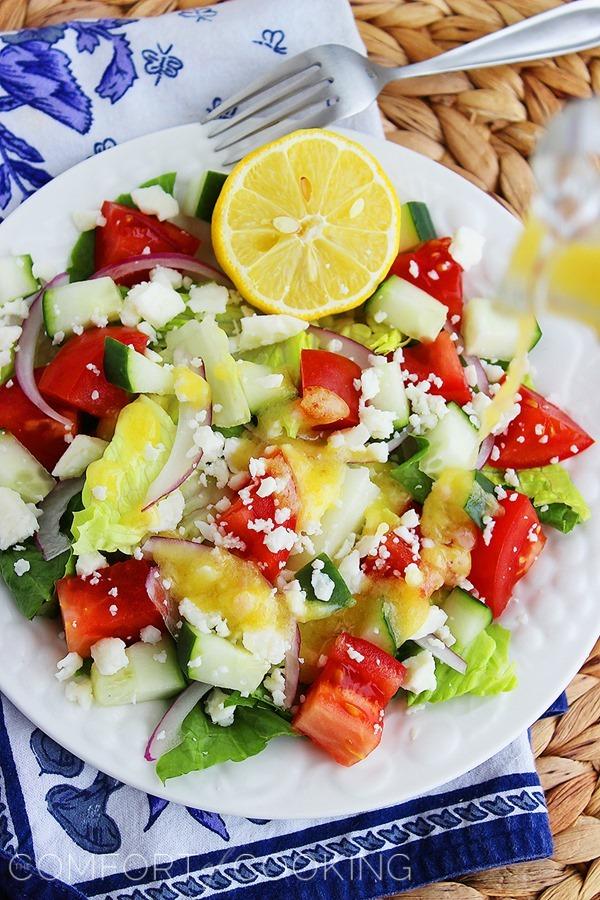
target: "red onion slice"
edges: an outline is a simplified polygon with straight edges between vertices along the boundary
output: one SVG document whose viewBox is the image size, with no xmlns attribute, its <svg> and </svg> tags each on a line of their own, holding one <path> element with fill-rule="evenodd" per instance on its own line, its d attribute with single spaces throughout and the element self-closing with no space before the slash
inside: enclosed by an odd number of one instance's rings
<svg viewBox="0 0 600 900">
<path fill-rule="evenodd" d="M 489 381 L 479 358 L 471 355 L 463 355 L 463 359 L 467 365 L 471 365 L 475 371 L 477 382 L 477 386 L 481 392 L 489 396 L 489 387 L 490 389 Z"/>
<path fill-rule="evenodd" d="M 433 635 L 427 635 L 422 638 L 414 639 L 415 643 L 419 645 L 422 649 L 427 650 L 436 658 L 461 674 L 465 673 L 467 669 L 467 664 L 465 660 L 449 648 L 440 640 Z"/>
<path fill-rule="evenodd" d="M 289 709 L 293 704 L 298 688 L 300 669 L 299 655 L 300 649 L 300 631 L 297 626 L 295 634 L 290 648 L 285 655 L 284 666 L 285 691 L 284 694 L 284 708 Z"/>
<path fill-rule="evenodd" d="M 104 267 L 94 273 L 90 278 L 110 277 L 115 281 L 141 271 L 145 271 L 160 266 L 171 268 L 193 274 L 199 275 L 207 279 L 230 288 L 234 287 L 233 283 L 222 273 L 213 267 L 201 262 L 197 258 L 181 253 L 174 252 L 170 253 L 156 253 L 137 256 L 119 263 Z"/>
<path fill-rule="evenodd" d="M 146 590 L 149 597 L 161 615 L 168 630 L 171 635 L 177 636 L 179 629 L 180 616 L 177 601 L 165 587 L 159 571 L 158 567 L 153 567 L 149 572 L 146 581 Z"/>
<path fill-rule="evenodd" d="M 316 338 L 322 349 L 329 349 L 328 344 L 333 340 L 341 342 L 341 348 L 337 352 L 344 356 L 349 358 L 362 368 L 368 368 L 371 364 L 368 358 L 375 354 L 368 348 L 354 340 L 331 330 L 317 327 L 312 325 L 306 330 Z"/>
<path fill-rule="evenodd" d="M 63 425 L 69 432 L 73 426 L 73 422 L 56 411 L 46 402 L 40 393 L 35 380 L 34 373 L 35 355 L 39 336 L 43 326 L 43 315 L 42 302 L 44 294 L 47 289 L 67 283 L 69 279 L 67 273 L 61 273 L 40 289 L 33 299 L 28 316 L 23 325 L 23 330 L 19 340 L 15 360 L 15 372 L 18 383 L 27 397 L 41 412 Z"/>
<path fill-rule="evenodd" d="M 58 483 L 54 489 L 46 496 L 40 505 L 42 515 L 39 521 L 39 530 L 36 535 L 36 542 L 45 560 L 49 561 L 55 558 L 71 547 L 71 541 L 67 535 L 60 531 L 60 520 L 65 512 L 70 501 L 82 488 L 84 483 L 84 477 L 67 479 Z"/>
<path fill-rule="evenodd" d="M 484 466 L 488 460 L 494 446 L 495 439 L 493 434 L 489 434 L 482 442 L 475 465 L 478 470 Z"/>
<path fill-rule="evenodd" d="M 408 428 L 404 428 L 399 432 L 391 439 L 387 443 L 388 452 L 391 453 L 400 447 L 409 436 L 409 432 Z"/>
<path fill-rule="evenodd" d="M 174 701 L 160 720 L 149 739 L 145 749 L 144 758 L 150 762 L 154 762 L 165 753 L 172 749 L 180 743 L 182 722 L 203 697 L 210 691 L 212 686 L 199 682 L 194 682 L 187 687 Z"/>
</svg>

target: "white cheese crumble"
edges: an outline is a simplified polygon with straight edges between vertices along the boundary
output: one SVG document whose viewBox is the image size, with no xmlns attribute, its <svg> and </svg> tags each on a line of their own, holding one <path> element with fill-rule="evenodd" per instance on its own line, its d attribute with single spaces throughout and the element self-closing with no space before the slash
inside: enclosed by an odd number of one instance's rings
<svg viewBox="0 0 600 900">
<path fill-rule="evenodd" d="M 83 659 L 77 652 L 71 652 L 57 662 L 57 671 L 54 676 L 60 681 L 65 681 L 72 677 L 83 665 Z"/>
<path fill-rule="evenodd" d="M 412 412 L 408 419 L 414 435 L 420 435 L 435 427 L 439 421 L 447 414 L 447 406 L 444 397 L 430 394 L 431 384 L 427 381 L 423 381 L 416 384 L 409 383 L 406 387 L 406 395 L 411 405 Z"/>
<path fill-rule="evenodd" d="M 108 566 L 108 561 L 100 552 L 92 552 L 91 553 L 83 554 L 77 558 L 76 567 L 76 574 L 80 577 L 85 579 L 101 569 Z"/>
<path fill-rule="evenodd" d="M 65 696 L 68 701 L 77 704 L 86 710 L 91 708 L 93 700 L 93 695 L 91 679 L 87 677 L 80 676 L 75 679 L 68 681 L 65 686 Z"/>
<path fill-rule="evenodd" d="M 347 653 L 348 657 L 358 663 L 364 662 L 364 655 L 362 654 L 353 647 L 348 645 L 347 649 Z"/>
<path fill-rule="evenodd" d="M 179 611 L 181 616 L 185 618 L 188 622 L 202 633 L 216 632 L 220 637 L 226 637 L 230 635 L 230 630 L 226 621 L 219 613 L 213 612 L 206 612 L 201 609 L 188 598 L 184 598 L 179 605 Z"/>
<path fill-rule="evenodd" d="M 335 582 L 327 574 L 317 569 L 313 563 L 313 570 L 311 574 L 311 585 L 316 599 L 320 601 L 327 602 L 330 600 L 335 588 Z"/>
<path fill-rule="evenodd" d="M 0 487 L 0 509 L 2 509 L 2 515 L 0 519 L 0 550 L 4 550 L 13 545 L 24 541 L 35 533 L 39 527 L 36 514 L 36 507 L 32 504 L 25 503 L 18 493 L 7 487 Z"/>
<path fill-rule="evenodd" d="M 156 283 L 162 284 L 175 289 L 181 288 L 183 279 L 181 274 L 177 270 L 163 266 L 157 266 L 150 271 L 150 281 Z"/>
<path fill-rule="evenodd" d="M 233 724 L 236 706 L 233 705 L 225 707 L 225 702 L 229 696 L 219 688 L 213 688 L 208 697 L 205 703 L 205 708 L 213 723 L 223 727 L 227 727 Z"/>
<path fill-rule="evenodd" d="M 283 668 L 277 667 L 272 669 L 270 673 L 265 678 L 263 682 L 264 687 L 271 693 L 275 705 L 280 707 L 284 706 L 285 700 L 285 680 Z"/>
<path fill-rule="evenodd" d="M 412 635 L 410 639 L 415 640 L 434 633 L 444 626 L 447 620 L 447 614 L 441 608 L 434 604 L 429 609 L 426 620 L 420 628 Z"/>
<path fill-rule="evenodd" d="M 291 550 L 296 542 L 296 534 L 293 530 L 285 528 L 284 526 L 278 526 L 265 536 L 264 542 L 268 549 L 275 553 L 285 550 Z"/>
<path fill-rule="evenodd" d="M 126 646 L 124 641 L 119 638 L 103 638 L 91 646 L 91 655 L 101 675 L 112 675 L 129 665 L 129 660 L 126 654 Z"/>
<path fill-rule="evenodd" d="M 184 311 L 185 307 L 184 299 L 171 286 L 158 282 L 142 282 L 133 286 L 128 293 L 121 314 L 121 320 L 124 325 L 135 326 L 143 319 L 155 328 L 161 329 L 174 317 Z"/>
<path fill-rule="evenodd" d="M 259 659 L 270 662 L 274 665 L 281 663 L 287 651 L 290 647 L 289 639 L 285 638 L 281 633 L 271 628 L 266 627 L 261 629 L 247 630 L 243 632 L 242 642 L 245 648 Z"/>
<path fill-rule="evenodd" d="M 154 626 L 150 625 L 143 627 L 140 631 L 140 638 L 142 642 L 150 644 L 156 644 L 161 640 L 162 636 L 161 631 Z"/>
<path fill-rule="evenodd" d="M 189 309 L 198 314 L 211 314 L 216 315 L 225 313 L 229 295 L 227 288 L 212 282 L 201 285 L 195 285 L 190 288 L 190 298 L 188 302 Z"/>
<path fill-rule="evenodd" d="M 93 487 L 91 492 L 94 498 L 100 501 L 104 501 L 107 496 L 107 490 L 106 486 L 100 485 L 96 485 L 98 486 Z"/>
<path fill-rule="evenodd" d="M 140 211 L 148 215 L 155 215 L 161 221 L 173 218 L 179 214 L 179 204 L 172 195 L 168 193 L 159 185 L 153 185 L 148 187 L 140 187 L 131 191 L 131 196 L 133 201 Z"/>
<path fill-rule="evenodd" d="M 100 209 L 87 209 L 72 212 L 72 219 L 75 226 L 79 231 L 84 232 L 89 231 L 99 226 L 105 226 L 106 220 L 102 215 Z"/>
<path fill-rule="evenodd" d="M 281 314 L 283 315 L 258 315 L 246 317 L 241 320 L 241 334 L 239 340 L 239 350 L 247 350 L 279 342 L 287 338 L 292 337 L 307 329 L 309 323 L 295 317 Z"/>
<path fill-rule="evenodd" d="M 345 582 L 351 594 L 355 595 L 361 592 L 364 585 L 366 578 L 360 566 L 360 554 L 358 550 L 353 550 L 341 560 L 338 567 L 338 571 Z"/>
<path fill-rule="evenodd" d="M 429 690 L 435 690 L 437 683 L 435 672 L 435 661 L 433 655 L 428 650 L 423 650 L 414 656 L 407 658 L 403 663 L 406 669 L 406 674 L 402 686 L 406 690 L 416 694 Z"/>
<path fill-rule="evenodd" d="M 155 521 L 152 530 L 155 533 L 175 530 L 183 515 L 185 504 L 185 497 L 180 489 L 176 489 L 160 499 L 154 508 L 155 512 Z"/>
<path fill-rule="evenodd" d="M 449 247 L 449 252 L 453 259 L 466 271 L 478 264 L 482 258 L 485 241 L 484 236 L 467 226 L 462 226 L 457 229 Z"/>
<path fill-rule="evenodd" d="M 13 567 L 16 575 L 19 577 L 26 573 L 30 570 L 31 566 L 29 561 L 22 558 L 15 561 Z"/>
</svg>

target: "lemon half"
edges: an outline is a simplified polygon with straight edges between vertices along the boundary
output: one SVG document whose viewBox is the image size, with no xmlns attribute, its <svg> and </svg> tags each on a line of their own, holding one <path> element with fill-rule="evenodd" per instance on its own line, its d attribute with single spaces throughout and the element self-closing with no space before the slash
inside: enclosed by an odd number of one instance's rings
<svg viewBox="0 0 600 900">
<path fill-rule="evenodd" d="M 318 129 L 298 131 L 264 146 L 244 158 L 228 176 L 215 207 L 212 222 L 212 239 L 217 260 L 245 299 L 264 312 L 289 314 L 308 320 L 354 308 L 370 296 L 387 273 L 398 251 L 400 228 L 400 206 L 396 191 L 376 159 L 363 146 L 337 133 Z"/>
</svg>

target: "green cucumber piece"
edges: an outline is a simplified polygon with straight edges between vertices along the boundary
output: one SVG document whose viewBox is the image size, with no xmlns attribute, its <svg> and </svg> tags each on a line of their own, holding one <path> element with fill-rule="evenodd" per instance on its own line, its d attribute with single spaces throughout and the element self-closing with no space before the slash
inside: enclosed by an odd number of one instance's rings
<svg viewBox="0 0 600 900">
<path fill-rule="evenodd" d="M 187 215 L 195 217 L 207 222 L 211 221 L 215 205 L 227 177 L 225 173 L 209 170 L 191 180 L 182 203 L 182 211 Z"/>
<path fill-rule="evenodd" d="M 157 700 L 168 700 L 186 688 L 186 682 L 178 662 L 175 646 L 171 638 L 166 636 L 154 644 L 139 642 L 132 645 L 125 651 L 129 661 L 128 665 L 113 675 L 101 675 L 95 662 L 91 667 L 91 682 L 95 701 L 102 706 L 113 706 Z"/>
<path fill-rule="evenodd" d="M 193 333 L 195 354 L 204 360 L 206 379 L 210 385 L 213 405 L 213 424 L 222 427 L 229 427 L 247 423 L 251 417 L 250 409 L 242 385 L 237 364 L 229 350 L 229 340 L 225 331 L 218 326 L 212 316 L 206 315 L 200 323 L 191 321 L 185 326 L 191 338 Z"/>
<path fill-rule="evenodd" d="M 500 506 L 494 492 L 494 484 L 480 472 L 476 471 L 474 474 L 473 484 L 468 498 L 464 506 L 465 511 L 481 531 L 485 528 L 484 517 L 494 517 L 498 515 Z"/>
<path fill-rule="evenodd" d="M 460 647 L 465 648 L 491 623 L 493 618 L 491 609 L 486 605 L 461 588 L 453 588 L 449 596 L 440 604 L 448 617 L 446 624 Z"/>
<path fill-rule="evenodd" d="M 14 373 L 15 352 L 14 347 L 9 351 L 10 355 L 10 359 L 8 363 L 0 368 L 0 385 L 5 384 L 9 379 L 13 377 Z"/>
<path fill-rule="evenodd" d="M 25 502 L 37 503 L 47 496 L 54 486 L 54 480 L 29 451 L 9 432 L 0 431 L 0 486 L 12 489 L 20 495 Z"/>
<path fill-rule="evenodd" d="M 306 594 L 307 614 L 307 620 L 325 618 L 342 608 L 353 605 L 354 601 L 352 595 L 340 573 L 327 554 L 323 553 L 304 566 L 295 576 Z M 334 586 L 330 598 L 326 601 L 317 598 L 312 582 L 314 571 L 318 571 L 332 580 Z M 323 564 L 320 569 L 315 570 L 314 563 L 318 560 Z"/>
<path fill-rule="evenodd" d="M 440 419 L 434 428 L 425 433 L 425 437 L 429 444 L 420 461 L 420 469 L 432 478 L 439 476 L 444 469 L 453 468 L 468 470 L 474 470 L 479 450 L 479 436 L 478 431 L 470 421 L 468 417 L 458 405 L 452 402 L 447 405 L 447 415 Z"/>
<path fill-rule="evenodd" d="M 381 600 L 377 600 L 371 604 L 369 612 L 361 618 L 361 622 L 356 631 L 356 636 L 368 641 L 393 656 L 396 651 L 396 641 L 390 626 L 389 604 Z"/>
<path fill-rule="evenodd" d="M 26 297 L 36 292 L 40 286 L 32 271 L 33 263 L 30 255 L 20 255 L 18 256 L 9 256 L 0 258 L 0 305 L 15 299 Z"/>
<path fill-rule="evenodd" d="M 173 393 L 174 387 L 173 371 L 150 360 L 133 348 L 111 338 L 107 337 L 105 343 L 103 364 L 105 377 L 113 384 L 127 391 L 137 393 L 150 393 L 162 395 L 167 395 Z"/>
<path fill-rule="evenodd" d="M 410 201 L 401 205 L 401 224 L 399 253 L 412 249 L 420 243 L 436 238 L 437 234 L 430 215 L 428 207 L 425 203 L 417 201 Z"/>
<path fill-rule="evenodd" d="M 42 303 L 45 331 L 51 338 L 61 332 L 66 336 L 72 334 L 74 325 L 80 326 L 84 329 L 94 324 L 94 319 L 105 317 L 110 322 L 118 320 L 123 304 L 120 290 L 110 277 L 102 277 L 93 280 L 71 283 L 48 289 L 44 294 Z"/>
<path fill-rule="evenodd" d="M 392 274 L 380 286 L 367 304 L 367 317 L 375 322 L 381 322 L 396 328 L 406 335 L 419 341 L 431 342 L 437 337 L 446 320 L 448 310 L 444 305 L 424 291 L 407 281 Z"/>
<path fill-rule="evenodd" d="M 371 405 L 380 410 L 395 412 L 394 428 L 398 429 L 402 428 L 408 424 L 410 411 L 400 365 L 393 362 L 389 362 L 384 365 L 378 366 L 376 370 L 379 378 L 379 390 L 376 396 L 370 400 Z"/>
<path fill-rule="evenodd" d="M 253 415 L 277 402 L 289 399 L 296 395 L 296 390 L 286 376 L 281 373 L 274 372 L 270 367 L 239 359 L 237 363 L 239 377 L 250 411 Z M 280 375 L 282 380 L 280 385 L 272 386 L 265 386 L 264 379 L 269 378 L 274 375 Z"/>
<path fill-rule="evenodd" d="M 236 690 L 246 694 L 256 690 L 271 667 L 270 663 L 257 658 L 242 647 L 235 645 L 230 641 L 213 633 L 203 633 L 184 620 L 178 637 L 177 648 L 180 664 L 189 679 L 204 682 L 218 687 Z"/>
<path fill-rule="evenodd" d="M 401 446 L 400 450 L 405 459 L 389 471 L 391 476 L 403 486 L 419 503 L 423 503 L 430 492 L 434 481 L 420 469 L 420 463 L 429 449 L 429 441 L 419 436 L 410 436 Z"/>
<path fill-rule="evenodd" d="M 490 360 L 510 361 L 516 355 L 521 335 L 521 318 L 517 314 L 504 310 L 485 298 L 472 298 L 465 307 L 463 315 L 463 335 L 467 354 Z M 536 319 L 534 332 L 528 349 L 530 350 L 538 343 L 542 334 L 539 324 Z"/>
</svg>

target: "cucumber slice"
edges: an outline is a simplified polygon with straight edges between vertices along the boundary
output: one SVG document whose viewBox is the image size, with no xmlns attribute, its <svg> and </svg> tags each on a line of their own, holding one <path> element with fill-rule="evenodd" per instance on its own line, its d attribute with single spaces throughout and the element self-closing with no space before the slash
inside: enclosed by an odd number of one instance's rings
<svg viewBox="0 0 600 900">
<path fill-rule="evenodd" d="M 123 304 L 120 290 L 111 278 L 104 277 L 96 279 L 71 283 L 46 290 L 43 299 L 43 314 L 46 333 L 52 338 L 59 333 L 66 335 L 72 334 L 74 324 L 86 328 L 94 324 L 94 320 L 105 318 L 109 321 L 118 321 Z"/>
<path fill-rule="evenodd" d="M 350 533 L 358 533 L 362 527 L 366 510 L 377 498 L 380 492 L 379 488 L 371 482 L 369 469 L 363 466 L 351 468 L 348 466 L 337 503 L 325 512 L 321 521 L 321 532 L 311 537 L 315 554 L 304 553 L 292 556 L 289 561 L 290 567 L 297 570 L 310 561 L 314 555 L 327 554 L 331 559 L 340 548 Z"/>
<path fill-rule="evenodd" d="M 300 570 L 297 574 L 297 579 L 306 594 L 307 620 L 313 620 L 327 617 L 340 609 L 353 605 L 354 601 L 351 593 L 337 568 L 326 554 L 322 553 Z M 313 584 L 313 576 L 317 572 L 328 577 L 333 583 L 333 590 L 328 600 L 322 600 L 317 598 Z M 322 563 L 322 567 L 315 569 L 314 564 L 317 560 Z"/>
<path fill-rule="evenodd" d="M 217 426 L 228 427 L 246 423 L 252 418 L 242 385 L 236 362 L 229 351 L 229 340 L 225 331 L 218 326 L 212 316 L 208 315 L 199 323 L 188 323 L 188 327 L 194 324 L 193 334 L 195 345 L 195 353 L 204 361 L 206 378 L 210 386 L 213 403 L 213 424 Z"/>
<path fill-rule="evenodd" d="M 103 439 L 82 434 L 78 434 L 74 438 L 56 464 L 52 471 L 53 475 L 61 480 L 80 477 L 91 463 L 101 458 L 109 442 L 102 440 Z"/>
<path fill-rule="evenodd" d="M 403 486 L 419 503 L 423 503 L 430 492 L 434 481 L 420 469 L 420 462 L 425 456 L 429 448 L 429 441 L 419 436 L 410 436 L 401 446 L 400 450 L 405 454 L 409 454 L 402 462 L 390 471 L 391 476 Z"/>
<path fill-rule="evenodd" d="M 236 646 L 230 641 L 213 633 L 202 633 L 184 620 L 178 639 L 177 647 L 180 664 L 190 679 L 205 682 L 215 686 L 239 691 L 245 694 L 250 693 L 258 687 L 271 667 L 270 663 L 259 659 L 240 646 Z"/>
<path fill-rule="evenodd" d="M 356 635 L 372 643 L 393 656 L 396 651 L 396 642 L 389 621 L 389 604 L 384 601 L 378 600 L 372 603 L 367 613 L 361 617 L 360 624 L 356 630 Z"/>
<path fill-rule="evenodd" d="M 488 516 L 493 517 L 497 516 L 500 510 L 500 506 L 494 492 L 494 484 L 480 472 L 476 470 L 470 494 L 464 506 L 465 511 L 479 528 L 483 530 L 485 526 L 483 519 Z"/>
<path fill-rule="evenodd" d="M 214 208 L 227 177 L 225 173 L 208 170 L 191 180 L 182 203 L 182 211 L 187 215 L 199 218 L 207 222 L 211 221 Z"/>
<path fill-rule="evenodd" d="M 394 362 L 390 362 L 376 368 L 379 379 L 379 390 L 377 394 L 369 403 L 378 409 L 395 412 L 394 428 L 399 429 L 408 424 L 410 411 L 400 365 Z"/>
<path fill-rule="evenodd" d="M 35 458 L 12 434 L 2 431 L 0 435 L 0 486 L 9 488 L 19 493 L 24 501 L 35 503 L 39 502 L 51 491 L 55 484 L 54 480 Z"/>
<path fill-rule="evenodd" d="M 289 399 L 296 395 L 296 390 L 284 374 L 274 372 L 271 368 L 244 360 L 238 360 L 237 365 L 242 387 L 251 413 L 255 414 L 277 402 Z M 282 380 L 279 385 L 269 384 L 269 380 L 273 381 L 278 379 Z"/>
<path fill-rule="evenodd" d="M 413 201 L 402 204 L 401 209 L 401 223 L 399 253 L 410 250 L 420 243 L 433 239 L 437 236 L 427 205 L 422 202 Z"/>
<path fill-rule="evenodd" d="M 446 624 L 461 648 L 466 648 L 492 621 L 492 611 L 487 605 L 478 600 L 461 588 L 454 588 L 441 605 L 448 617 Z"/>
<path fill-rule="evenodd" d="M 0 257 L 0 305 L 15 299 L 26 297 L 36 292 L 40 286 L 39 282 L 34 276 L 32 270 L 32 259 L 30 255 Z"/>
<path fill-rule="evenodd" d="M 174 392 L 174 379 L 173 370 L 162 366 L 148 359 L 133 348 L 111 338 L 105 338 L 105 344 L 103 365 L 106 377 L 113 384 L 130 392 L 166 395 Z"/>
<path fill-rule="evenodd" d="M 444 469 L 456 468 L 466 470 L 471 470 L 475 468 L 479 449 L 479 437 L 478 430 L 473 426 L 468 417 L 456 403 L 449 403 L 446 414 L 433 429 L 425 433 L 425 437 L 429 444 L 420 461 L 420 467 L 425 474 L 433 478 L 439 476 Z"/>
<path fill-rule="evenodd" d="M 489 300 L 484 298 L 472 298 L 466 306 L 463 315 L 463 335 L 467 354 L 505 362 L 511 360 L 517 353 L 522 326 L 520 316 L 499 308 Z M 539 342 L 542 332 L 536 319 L 533 336 L 528 349 L 530 350 Z"/>
<path fill-rule="evenodd" d="M 100 706 L 112 706 L 157 700 L 166 700 L 181 692 L 186 686 L 186 682 L 178 662 L 175 645 L 170 637 L 165 636 L 158 642 L 154 644 L 139 642 L 132 645 L 125 651 L 129 661 L 129 665 L 113 675 L 102 675 L 94 662 L 90 673 L 94 698 Z"/>
<path fill-rule="evenodd" d="M 448 310 L 443 304 L 416 286 L 397 276 L 391 275 L 382 283 L 368 303 L 367 312 L 369 318 L 382 321 L 414 339 L 429 342 L 435 340 L 445 323 Z"/>
</svg>

